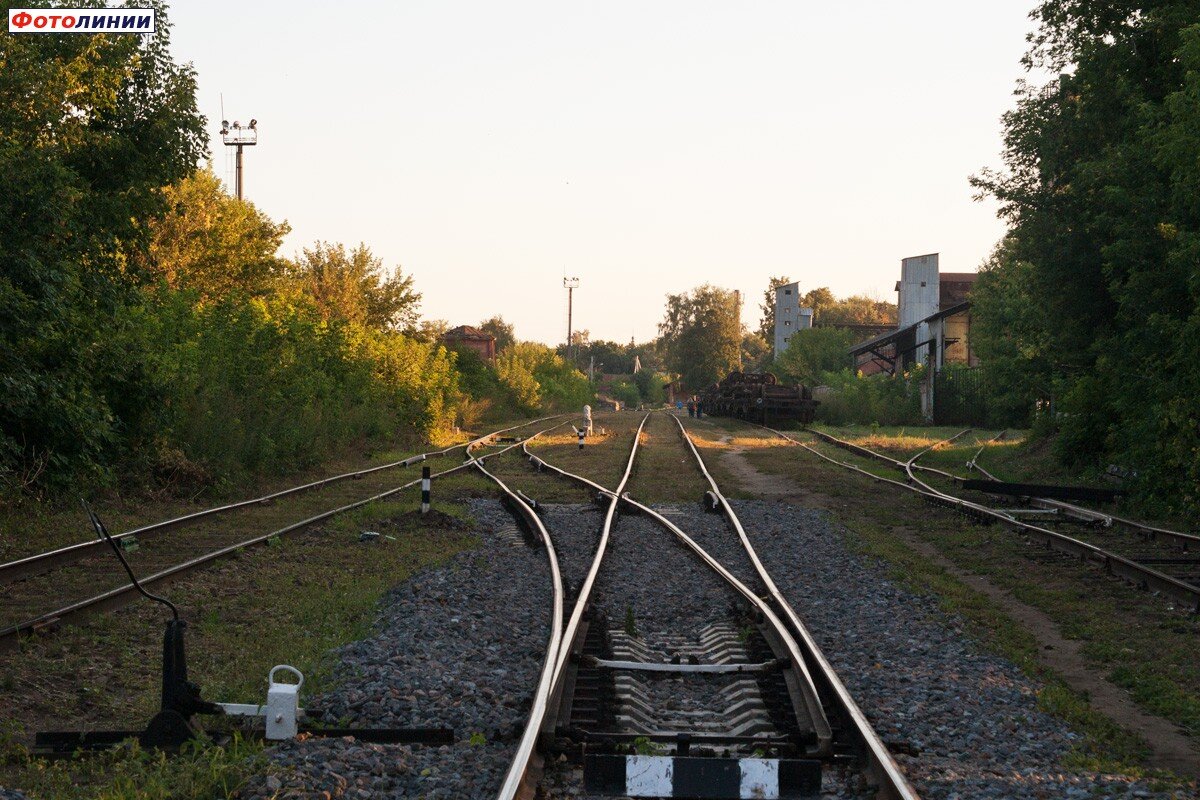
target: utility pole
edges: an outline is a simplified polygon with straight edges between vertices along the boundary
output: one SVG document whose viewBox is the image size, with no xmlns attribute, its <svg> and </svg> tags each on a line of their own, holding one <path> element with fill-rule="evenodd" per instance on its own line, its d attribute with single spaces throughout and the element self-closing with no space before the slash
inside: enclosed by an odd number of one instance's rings
<svg viewBox="0 0 1200 800">
<path fill-rule="evenodd" d="M 220 133 L 225 146 L 236 146 L 236 195 L 239 200 L 243 200 L 243 150 L 245 146 L 255 146 L 257 142 L 257 120 L 252 118 L 247 128 L 236 121 L 231 126 L 227 120 L 223 120 Z"/>
<path fill-rule="evenodd" d="M 741 314 L 742 302 L 742 298 L 740 290 L 734 290 L 737 322 L 737 327 L 740 335 L 742 329 Z M 740 372 L 743 368 L 743 364 L 742 353 L 743 349 L 739 341 L 738 356 L 738 368 Z"/>
<path fill-rule="evenodd" d="M 579 287 L 581 281 L 576 277 L 569 278 L 563 277 L 563 286 L 568 289 L 568 317 L 567 340 L 567 348 L 568 360 L 573 363 L 572 318 L 573 308 L 573 290 Z"/>
</svg>

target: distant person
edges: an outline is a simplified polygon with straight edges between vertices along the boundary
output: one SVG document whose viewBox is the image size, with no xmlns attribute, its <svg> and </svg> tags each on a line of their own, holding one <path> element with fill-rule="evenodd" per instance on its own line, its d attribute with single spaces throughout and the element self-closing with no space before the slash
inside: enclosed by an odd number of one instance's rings
<svg viewBox="0 0 1200 800">
<path fill-rule="evenodd" d="M 676 403 L 676 409 L 678 410 L 682 410 L 684 405 L 682 400 L 677 400 Z"/>
<path fill-rule="evenodd" d="M 696 418 L 701 418 L 703 413 L 703 404 L 701 400 L 697 400 L 696 405 L 696 415 L 695 413 Z"/>
<path fill-rule="evenodd" d="M 687 405 L 688 413 L 690 418 L 695 418 L 695 401 L 689 400 Z"/>
</svg>

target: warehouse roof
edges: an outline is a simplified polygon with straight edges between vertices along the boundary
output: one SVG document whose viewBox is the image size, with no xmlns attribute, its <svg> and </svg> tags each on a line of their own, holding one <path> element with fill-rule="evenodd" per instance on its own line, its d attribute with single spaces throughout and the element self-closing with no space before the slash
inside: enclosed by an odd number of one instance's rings
<svg viewBox="0 0 1200 800">
<path fill-rule="evenodd" d="M 849 351 L 851 355 L 856 356 L 873 351 L 892 343 L 901 338 L 921 324 L 935 321 L 939 319 L 961 313 L 969 309 L 970 301 L 965 301 L 937 312 L 911 325 L 873 338 L 852 347 Z"/>
</svg>

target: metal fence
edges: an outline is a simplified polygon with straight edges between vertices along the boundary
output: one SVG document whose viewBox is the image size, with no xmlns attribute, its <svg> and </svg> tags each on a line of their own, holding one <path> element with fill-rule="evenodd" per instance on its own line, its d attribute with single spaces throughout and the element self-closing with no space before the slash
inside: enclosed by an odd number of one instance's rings
<svg viewBox="0 0 1200 800">
<path fill-rule="evenodd" d="M 934 376 L 933 420 L 936 425 L 957 425 L 984 426 L 988 424 L 988 408 L 989 380 L 987 372 L 981 368 L 954 367 L 944 368 Z"/>
</svg>

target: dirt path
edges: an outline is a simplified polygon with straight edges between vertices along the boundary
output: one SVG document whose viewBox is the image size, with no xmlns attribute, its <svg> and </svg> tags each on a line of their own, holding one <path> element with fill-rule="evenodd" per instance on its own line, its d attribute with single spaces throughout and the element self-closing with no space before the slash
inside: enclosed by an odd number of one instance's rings
<svg viewBox="0 0 1200 800">
<path fill-rule="evenodd" d="M 944 569 L 964 584 L 988 597 L 1003 612 L 1030 632 L 1038 640 L 1038 663 L 1055 672 L 1073 689 L 1086 695 L 1092 708 L 1126 728 L 1135 731 L 1145 738 L 1151 750 L 1146 764 L 1151 767 L 1171 770 L 1179 775 L 1200 777 L 1200 747 L 1169 721 L 1149 714 L 1136 705 L 1125 690 L 1109 682 L 1091 666 L 1080 652 L 1081 642 L 1065 638 L 1059 626 L 1043 612 L 1016 599 L 1011 594 L 982 577 L 957 567 L 933 545 L 923 540 L 911 530 L 897 528 L 891 531 L 915 551 Z M 785 477 L 761 472 L 748 462 L 740 448 L 722 452 L 721 460 L 743 489 L 764 498 L 808 502 L 827 508 L 836 508 L 839 504 L 822 495 L 816 494 Z"/>
<path fill-rule="evenodd" d="M 803 491 L 798 485 L 784 477 L 761 472 L 749 463 L 744 456 L 745 449 L 721 450 L 720 459 L 723 464 L 736 478 L 742 489 L 766 499 L 775 499 L 783 497 L 806 497 L 810 494 Z M 723 434 L 718 441 L 722 444 L 727 444 L 731 437 Z"/>
</svg>

